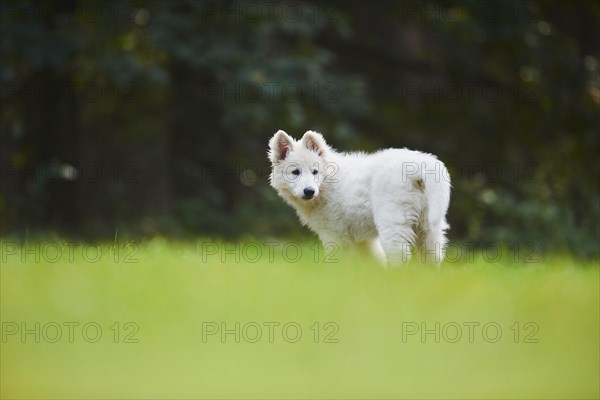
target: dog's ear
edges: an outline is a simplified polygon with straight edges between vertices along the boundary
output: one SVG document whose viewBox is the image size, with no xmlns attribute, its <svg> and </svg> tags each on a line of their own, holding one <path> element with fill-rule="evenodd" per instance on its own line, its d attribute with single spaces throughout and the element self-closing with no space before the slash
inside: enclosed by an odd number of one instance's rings
<svg viewBox="0 0 600 400">
<path fill-rule="evenodd" d="M 269 158 L 272 163 L 276 163 L 285 159 L 292 148 L 294 141 L 284 130 L 280 130 L 270 139 L 269 146 Z"/>
<path fill-rule="evenodd" d="M 328 146 L 325 140 L 321 134 L 317 132 L 311 131 L 307 131 L 303 136 L 301 140 L 304 145 L 305 145 L 308 150 L 314 151 L 320 156 L 324 156 L 328 150 Z"/>
</svg>

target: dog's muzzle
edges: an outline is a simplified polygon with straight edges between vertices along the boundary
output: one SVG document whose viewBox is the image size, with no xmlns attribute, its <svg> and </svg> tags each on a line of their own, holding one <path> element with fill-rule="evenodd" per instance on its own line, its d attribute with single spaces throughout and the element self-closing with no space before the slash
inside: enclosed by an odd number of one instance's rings
<svg viewBox="0 0 600 400">
<path fill-rule="evenodd" d="M 315 193 L 315 190 L 311 188 L 308 188 L 304 189 L 304 194 L 302 198 L 306 200 L 309 200 L 313 198 Z"/>
</svg>

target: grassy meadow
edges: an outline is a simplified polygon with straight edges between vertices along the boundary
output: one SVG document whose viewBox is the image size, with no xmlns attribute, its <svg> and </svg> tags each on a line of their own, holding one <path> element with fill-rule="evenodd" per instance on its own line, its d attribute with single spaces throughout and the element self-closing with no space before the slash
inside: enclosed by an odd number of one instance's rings
<svg viewBox="0 0 600 400">
<path fill-rule="evenodd" d="M 1 241 L 1 398 L 445 398 L 523 398 L 552 399 L 599 398 L 599 261 L 577 261 L 567 256 L 528 254 L 526 250 L 497 249 L 499 255 L 466 250 L 438 268 L 413 262 L 403 268 L 386 270 L 361 257 L 347 257 L 310 242 L 244 241 L 237 243 L 212 242 L 206 239 L 179 244 L 156 238 L 147 242 L 91 245 L 47 241 L 22 245 Z"/>
</svg>

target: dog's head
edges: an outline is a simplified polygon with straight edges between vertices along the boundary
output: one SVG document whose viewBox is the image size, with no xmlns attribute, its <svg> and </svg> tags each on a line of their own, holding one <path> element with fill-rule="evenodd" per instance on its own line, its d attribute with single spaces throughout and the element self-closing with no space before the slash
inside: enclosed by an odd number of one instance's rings
<svg viewBox="0 0 600 400">
<path fill-rule="evenodd" d="M 285 198 L 291 201 L 300 200 L 308 202 L 319 196 L 324 177 L 325 159 L 329 149 L 322 135 L 313 131 L 307 131 L 298 142 L 283 131 L 279 130 L 271 139 L 269 143 L 269 158 L 272 164 L 271 185 Z"/>
</svg>

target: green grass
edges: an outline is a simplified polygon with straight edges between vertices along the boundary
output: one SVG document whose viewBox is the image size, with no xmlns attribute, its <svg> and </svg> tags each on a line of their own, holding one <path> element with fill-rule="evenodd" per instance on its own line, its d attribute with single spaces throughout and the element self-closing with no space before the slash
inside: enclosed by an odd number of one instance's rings
<svg viewBox="0 0 600 400">
<path fill-rule="evenodd" d="M 488 263 L 478 253 L 439 268 L 413 263 L 401 269 L 385 270 L 361 259 L 343 259 L 337 254 L 327 263 L 311 243 L 303 244 L 301 260 L 286 263 L 280 246 L 274 249 L 272 261 L 265 245 L 257 261 L 256 247 L 243 247 L 248 243 L 228 244 L 231 253 L 223 252 L 224 245 L 178 244 L 155 240 L 138 245 L 122 246 L 117 254 L 106 245 L 96 263 L 94 248 L 89 248 L 86 262 L 81 244 L 73 249 L 72 259 L 65 246 L 59 258 L 48 244 L 28 244 L 31 254 L 2 241 L 1 294 L 1 398 L 366 398 L 599 398 L 599 270 L 597 261 L 581 262 L 565 257 L 538 257 L 532 263 L 506 250 L 502 258 Z M 223 322 L 229 330 L 240 324 L 240 343 L 231 333 L 222 340 L 219 334 L 207 336 L 208 328 L 220 327 Z M 96 343 L 87 342 L 81 330 L 86 323 L 97 323 L 103 332 Z M 432 332 L 422 338 L 419 332 L 409 336 L 409 329 L 434 329 L 439 322 L 439 344 Z M 289 325 L 286 338 L 280 328 L 289 323 L 300 325 L 303 334 L 294 344 L 295 325 Z M 34 333 L 21 337 L 22 327 L 35 331 L 35 322 L 39 322 L 40 343 L 36 343 Z M 256 324 L 262 328 L 262 337 L 255 344 L 248 341 L 256 336 Z M 277 323 L 271 344 L 266 323 Z M 56 324 L 61 327 L 62 337 L 55 343 L 48 342 L 56 336 Z M 97 333 L 90 324 L 87 339 L 91 341 Z M 66 323 L 74 323 L 72 344 Z M 289 247 L 288 258 L 295 258 L 295 247 Z M 473 341 L 469 339 L 468 323 L 473 325 Z M 119 337 L 115 344 L 115 323 L 119 323 Z M 494 343 L 497 326 L 503 335 Z M 463 335 L 453 343 L 459 326 Z M 315 343 L 316 321 L 319 335 Z"/>
</svg>

